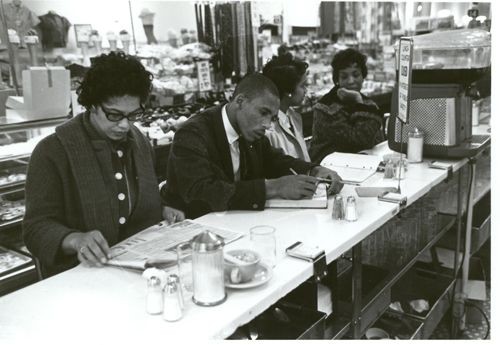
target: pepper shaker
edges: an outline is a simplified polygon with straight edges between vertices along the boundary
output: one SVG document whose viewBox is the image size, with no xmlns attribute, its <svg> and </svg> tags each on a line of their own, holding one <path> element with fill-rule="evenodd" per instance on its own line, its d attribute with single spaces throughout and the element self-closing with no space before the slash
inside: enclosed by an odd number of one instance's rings
<svg viewBox="0 0 500 345">
<path fill-rule="evenodd" d="M 384 178 L 393 178 L 394 170 L 394 168 L 392 160 L 390 160 L 385 164 Z"/>
<path fill-rule="evenodd" d="M 332 218 L 336 220 L 343 220 L 344 218 L 344 206 L 343 199 L 342 195 L 338 194 L 334 196 L 333 208 L 332 213 Z"/>
</svg>

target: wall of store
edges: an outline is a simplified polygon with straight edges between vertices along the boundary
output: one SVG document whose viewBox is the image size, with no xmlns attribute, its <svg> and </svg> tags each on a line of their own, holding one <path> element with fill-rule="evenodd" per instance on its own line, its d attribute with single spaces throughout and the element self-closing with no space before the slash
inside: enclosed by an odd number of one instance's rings
<svg viewBox="0 0 500 345">
<path fill-rule="evenodd" d="M 129 10 L 129 0 L 25 0 L 24 4 L 39 16 L 46 14 L 50 9 L 58 14 L 65 17 L 73 24 L 90 24 L 103 36 L 109 31 L 114 31 L 118 34 L 120 30 L 124 29 L 132 33 Z M 168 31 L 173 30 L 178 33 L 182 27 L 191 30 L 196 30 L 196 20 L 193 1 L 145 1 L 133 0 L 131 3 L 133 19 L 137 42 L 147 42 L 139 15 L 143 8 L 147 8 L 156 14 L 154 21 L 156 38 L 161 41 L 166 41 L 168 37 Z M 68 48 L 75 48 L 75 34 L 72 26 L 68 35 Z M 104 39 L 103 46 L 107 48 L 107 43 Z"/>
</svg>

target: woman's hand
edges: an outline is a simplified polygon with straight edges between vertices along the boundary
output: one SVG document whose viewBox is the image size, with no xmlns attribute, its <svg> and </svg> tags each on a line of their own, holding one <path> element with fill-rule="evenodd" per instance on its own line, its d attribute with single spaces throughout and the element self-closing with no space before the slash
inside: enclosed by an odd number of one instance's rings
<svg viewBox="0 0 500 345">
<path fill-rule="evenodd" d="M 79 261 L 84 264 L 92 267 L 96 266 L 101 267 L 108 261 L 110 252 L 108 244 L 101 232 L 97 230 L 94 230 L 89 232 L 78 232 L 72 233 L 65 237 L 62 244 L 62 248 L 65 253 L 70 254 L 76 253 Z"/>
<path fill-rule="evenodd" d="M 174 208 L 169 207 L 164 205 L 163 209 L 162 214 L 164 220 L 169 224 L 173 224 L 177 222 L 181 221 L 185 219 L 185 216 L 183 212 Z"/>
<path fill-rule="evenodd" d="M 363 103 L 363 100 L 361 95 L 360 92 L 343 88 L 339 88 L 337 91 L 337 95 L 339 99 L 345 102 Z"/>
</svg>

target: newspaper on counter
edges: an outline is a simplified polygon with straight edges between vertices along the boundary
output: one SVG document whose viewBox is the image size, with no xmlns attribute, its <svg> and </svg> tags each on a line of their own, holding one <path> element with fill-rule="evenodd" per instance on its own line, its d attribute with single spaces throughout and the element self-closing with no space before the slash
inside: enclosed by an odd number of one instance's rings
<svg viewBox="0 0 500 345">
<path fill-rule="evenodd" d="M 186 220 L 169 226 L 166 222 L 161 222 L 146 229 L 117 244 L 110 249 L 110 260 L 106 263 L 109 265 L 139 269 L 144 269 L 148 267 L 160 267 L 167 268 L 176 264 L 176 248 L 179 244 L 190 240 L 203 231 L 208 230 L 222 237 L 225 243 L 230 243 L 242 237 L 243 234 L 225 229 L 217 228 L 197 223 L 191 220 Z"/>
</svg>

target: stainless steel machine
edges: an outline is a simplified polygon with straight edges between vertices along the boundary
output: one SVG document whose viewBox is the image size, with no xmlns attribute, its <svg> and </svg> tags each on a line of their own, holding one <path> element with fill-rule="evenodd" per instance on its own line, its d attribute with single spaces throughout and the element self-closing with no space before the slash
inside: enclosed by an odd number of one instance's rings
<svg viewBox="0 0 500 345">
<path fill-rule="evenodd" d="M 489 142 L 491 136 L 472 136 L 472 102 L 470 87 L 472 83 L 490 72 L 491 56 L 491 33 L 481 29 L 466 29 L 437 32 L 413 37 L 414 47 L 409 124 L 403 124 L 402 135 L 401 139 L 401 122 L 397 119 L 398 99 L 398 91 L 396 86 L 393 93 L 390 117 L 388 127 L 388 136 L 389 146 L 393 151 L 407 152 L 407 133 L 415 126 L 424 132 L 424 157 L 458 158 L 473 156 L 482 147 Z"/>
</svg>

